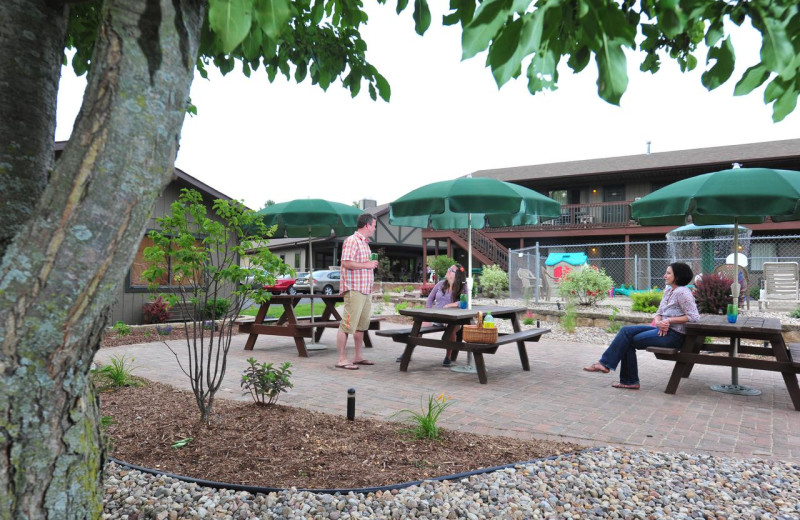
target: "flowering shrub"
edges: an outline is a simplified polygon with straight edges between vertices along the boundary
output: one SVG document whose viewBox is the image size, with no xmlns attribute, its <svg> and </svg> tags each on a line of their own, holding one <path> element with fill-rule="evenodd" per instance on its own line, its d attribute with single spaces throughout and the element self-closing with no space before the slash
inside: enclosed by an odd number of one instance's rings
<svg viewBox="0 0 800 520">
<path fill-rule="evenodd" d="M 526 325 L 533 325 L 534 321 L 535 321 L 534 316 L 530 311 L 527 311 L 525 315 L 524 315 L 522 319 L 522 323 Z"/>
<path fill-rule="evenodd" d="M 695 297 L 699 313 L 709 313 L 714 314 L 725 313 L 727 304 L 731 302 L 731 290 L 732 280 L 721 276 L 718 274 L 704 275 L 701 281 L 697 284 L 695 292 Z"/>
<path fill-rule="evenodd" d="M 166 336 L 170 335 L 173 329 L 172 325 L 157 325 L 156 328 L 158 334 L 164 336 Z"/>
<path fill-rule="evenodd" d="M 169 309 L 170 305 L 160 295 L 155 301 L 149 302 L 142 306 L 143 316 L 143 322 L 146 324 L 165 323 L 171 316 Z"/>
<path fill-rule="evenodd" d="M 613 279 L 605 274 L 604 269 L 598 269 L 593 267 L 573 269 L 562 276 L 561 282 L 558 285 L 561 296 L 567 300 L 585 306 L 591 306 L 606 298 L 613 286 Z"/>
<path fill-rule="evenodd" d="M 423 283 L 420 288 L 420 296 L 423 297 L 428 297 L 430 293 L 433 289 L 436 286 L 433 284 Z"/>
</svg>

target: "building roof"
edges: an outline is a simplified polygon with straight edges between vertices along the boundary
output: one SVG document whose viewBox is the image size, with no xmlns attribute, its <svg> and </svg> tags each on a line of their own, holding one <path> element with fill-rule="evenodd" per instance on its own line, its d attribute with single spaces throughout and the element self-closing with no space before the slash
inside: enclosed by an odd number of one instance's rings
<svg viewBox="0 0 800 520">
<path fill-rule="evenodd" d="M 232 200 L 232 197 L 228 196 L 187 173 L 179 168 L 175 167 L 173 172 L 172 181 L 180 180 L 189 185 L 190 187 L 198 190 L 214 199 Z M 56 141 L 54 148 L 57 157 L 63 151 L 68 141 Z"/>
<path fill-rule="evenodd" d="M 665 152 L 545 164 L 482 170 L 475 171 L 472 175 L 476 177 L 488 177 L 506 181 L 542 180 L 546 179 L 650 170 L 672 169 L 724 163 L 737 163 L 746 168 L 749 161 L 770 159 L 774 160 L 800 158 L 800 139 L 785 140 Z"/>
</svg>

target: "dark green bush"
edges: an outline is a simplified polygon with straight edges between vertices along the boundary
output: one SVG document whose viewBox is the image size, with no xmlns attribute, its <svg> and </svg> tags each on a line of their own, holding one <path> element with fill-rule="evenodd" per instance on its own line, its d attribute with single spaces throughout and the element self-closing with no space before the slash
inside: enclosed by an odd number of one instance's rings
<svg viewBox="0 0 800 520">
<path fill-rule="evenodd" d="M 757 285 L 749 288 L 749 295 L 750 299 L 755 301 L 759 300 L 760 294 L 760 287 Z"/>
<path fill-rule="evenodd" d="M 220 319 L 225 316 L 229 309 L 231 304 L 229 299 L 224 298 L 218 298 L 215 300 L 211 300 L 206 303 L 205 313 L 205 317 L 209 319 Z"/>
<path fill-rule="evenodd" d="M 647 291 L 649 292 L 633 293 L 629 295 L 633 303 L 631 308 L 633 311 L 637 311 L 651 313 L 655 313 L 658 309 L 663 295 L 663 291 Z"/>
<path fill-rule="evenodd" d="M 732 281 L 717 274 L 704 275 L 702 279 L 696 286 L 695 297 L 699 313 L 705 313 L 718 314 L 726 312 L 727 304 L 731 302 L 731 287 Z"/>
</svg>

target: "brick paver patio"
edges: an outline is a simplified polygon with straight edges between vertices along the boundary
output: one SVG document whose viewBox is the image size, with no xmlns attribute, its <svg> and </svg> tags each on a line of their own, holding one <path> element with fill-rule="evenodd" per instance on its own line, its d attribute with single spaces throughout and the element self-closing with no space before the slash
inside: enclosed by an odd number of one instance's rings
<svg viewBox="0 0 800 520">
<path fill-rule="evenodd" d="M 800 462 L 800 413 L 794 410 L 780 374 L 739 369 L 739 383 L 763 390 L 759 397 L 737 396 L 710 391 L 709 385 L 731 382 L 729 367 L 696 366 L 690 378 L 682 382 L 676 395 L 664 394 L 673 363 L 658 360 L 646 351 L 638 354 L 643 389 L 636 391 L 614 389 L 609 385 L 618 379 L 615 374 L 586 373 L 580 368 L 598 359 L 604 346 L 548 340 L 528 344 L 531 372 L 522 372 L 515 345 L 502 347 L 495 356 L 486 356 L 489 384 L 480 385 L 476 374 L 455 373 L 441 366 L 442 351 L 417 347 L 407 373 L 401 373 L 395 359 L 402 351 L 402 346 L 387 339 L 373 336 L 374 349 L 365 349 L 366 356 L 377 364 L 352 371 L 336 369 L 335 331 L 329 330 L 322 336 L 329 349 L 310 353 L 310 358 L 300 358 L 291 338 L 260 336 L 253 351 L 243 351 L 246 335 L 235 336 L 228 358 L 228 369 L 220 398 L 250 400 L 240 391 L 240 377 L 250 357 L 273 363 L 292 362 L 294 388 L 279 398 L 282 404 L 345 415 L 347 388 L 356 388 L 357 416 L 384 419 L 402 408 L 419 408 L 421 397 L 441 393 L 453 396 L 454 404 L 441 416 L 441 426 L 483 434 L 527 438 L 563 439 L 592 446 L 610 444 L 666 451 L 702 452 L 729 456 L 770 458 Z M 160 342 L 101 349 L 95 359 L 104 364 L 115 354 L 136 358 L 134 374 L 188 390 L 190 385 L 171 352 Z M 170 342 L 181 355 L 186 355 L 185 341 Z M 460 355 L 459 364 L 466 363 L 466 355 Z M 352 357 L 352 338 L 347 352 Z M 385 328 L 401 326 L 386 322 Z"/>
</svg>

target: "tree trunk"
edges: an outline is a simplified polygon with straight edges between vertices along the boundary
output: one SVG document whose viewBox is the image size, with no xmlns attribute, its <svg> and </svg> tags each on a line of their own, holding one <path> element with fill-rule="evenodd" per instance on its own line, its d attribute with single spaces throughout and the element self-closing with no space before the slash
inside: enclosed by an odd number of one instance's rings
<svg viewBox="0 0 800 520">
<path fill-rule="evenodd" d="M 155 201 L 171 177 L 197 53 L 205 0 L 107 0 L 83 103 L 70 140 L 51 174 L 37 207 L 18 230 L 0 262 L 0 498 L 0 518 L 98 518 L 102 508 L 101 466 L 102 458 L 97 421 L 97 404 L 87 375 L 97 348 L 119 285 L 129 267 Z M 18 91 L 43 89 L 41 78 L 26 76 L 3 79 L 20 83 Z M 28 174 L 48 176 L 49 151 L 37 151 L 37 169 Z M 52 121 L 36 122 L 40 139 L 52 139 Z M 7 49 L 0 49 L 0 63 L 5 63 Z M 9 28 L 22 35 L 26 25 Z M 28 5 L 32 2 L 11 0 L 11 4 Z M 2 97 L 0 106 L 15 101 Z"/>
<path fill-rule="evenodd" d="M 48 172 L 52 168 L 57 94 L 66 32 L 66 8 L 49 6 L 45 0 L 4 0 L 0 5 L 0 75 L 0 124 L 0 258 L 18 230 L 30 217 L 45 188 Z"/>
</svg>

